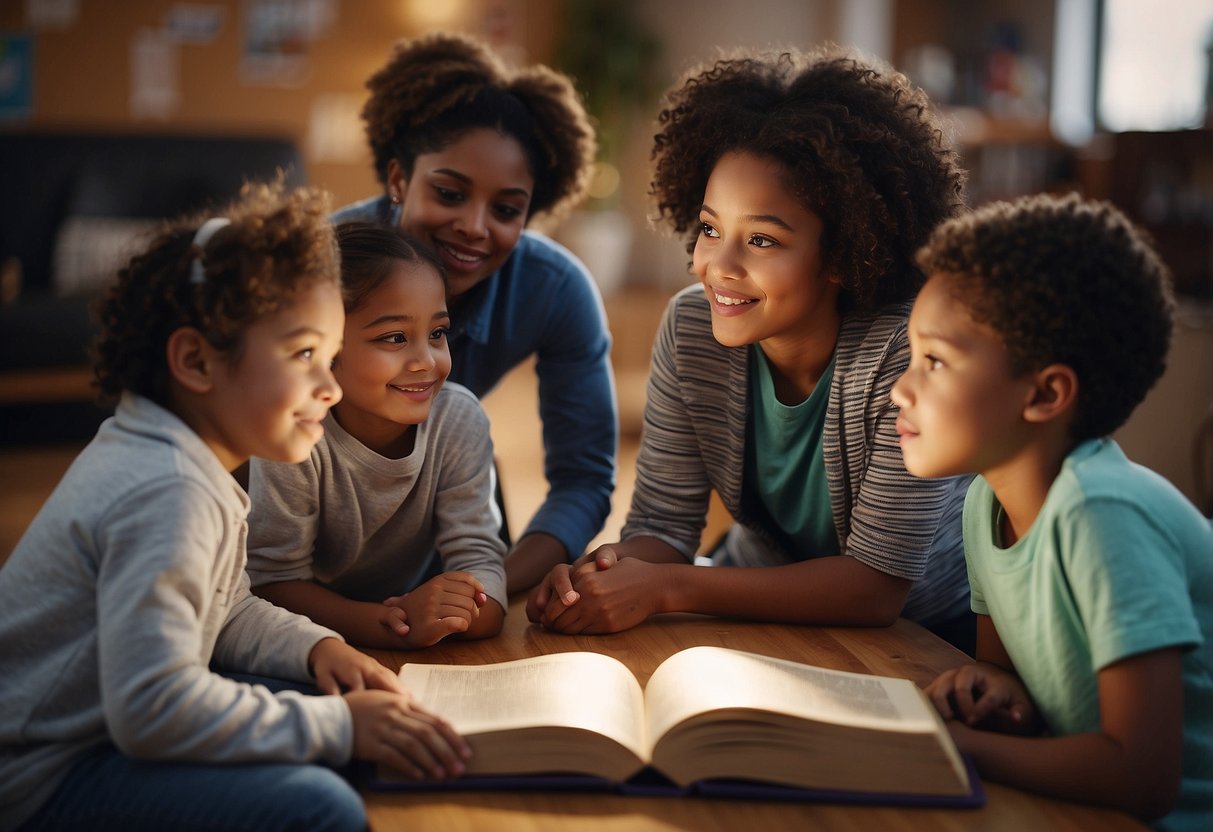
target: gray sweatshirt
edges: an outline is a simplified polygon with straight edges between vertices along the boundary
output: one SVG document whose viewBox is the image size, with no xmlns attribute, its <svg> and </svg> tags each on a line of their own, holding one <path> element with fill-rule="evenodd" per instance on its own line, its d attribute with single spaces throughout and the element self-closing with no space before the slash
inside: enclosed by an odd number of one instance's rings
<svg viewBox="0 0 1213 832">
<path fill-rule="evenodd" d="M 174 415 L 148 400 L 128 394 L 63 477 L 0 572 L 0 829 L 17 827 L 51 796 L 74 762 L 89 749 L 107 741 L 131 757 L 187 761 L 346 762 L 353 744 L 351 714 L 342 697 L 278 693 L 216 675 L 209 667 L 308 681 L 307 657 L 317 641 L 337 634 L 251 595 L 245 570 L 247 497 L 202 440 Z"/>
<path fill-rule="evenodd" d="M 364 446 L 341 427 L 331 412 L 324 423 L 325 434 L 306 462 L 292 465 L 253 460 L 250 473 L 249 575 L 253 586 L 285 580 L 313 580 L 344 596 L 363 601 L 377 601 L 412 590 L 439 572 L 467 571 L 482 581 L 487 595 L 507 609 L 504 570 L 505 545 L 498 535 L 501 520 L 493 498 L 492 446 L 488 420 L 477 399 L 466 388 L 449 381 L 439 391 L 429 418 L 418 426 L 412 453 L 400 459 L 388 459 Z"/>
</svg>

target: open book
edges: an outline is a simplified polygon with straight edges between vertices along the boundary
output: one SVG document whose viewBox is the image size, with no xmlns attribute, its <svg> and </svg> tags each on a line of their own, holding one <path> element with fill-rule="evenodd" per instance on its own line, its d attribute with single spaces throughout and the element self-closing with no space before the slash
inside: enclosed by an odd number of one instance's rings
<svg viewBox="0 0 1213 832">
<path fill-rule="evenodd" d="M 674 653 L 655 670 L 644 691 L 628 668 L 615 658 L 592 652 L 569 652 L 482 666 L 405 664 L 399 674 L 420 704 L 445 717 L 473 748 L 468 776 L 578 774 L 624 784 L 656 771 L 679 791 L 704 791 L 702 783 L 744 782 L 805 790 L 894 795 L 972 798 L 978 790 L 935 709 L 909 680 L 832 670 L 724 648 L 700 646 Z M 379 786 L 394 779 L 381 771 Z"/>
</svg>

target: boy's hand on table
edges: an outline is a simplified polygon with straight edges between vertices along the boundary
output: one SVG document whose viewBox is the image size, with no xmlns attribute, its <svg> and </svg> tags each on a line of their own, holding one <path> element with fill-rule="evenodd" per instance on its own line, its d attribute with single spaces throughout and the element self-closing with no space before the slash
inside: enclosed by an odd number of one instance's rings
<svg viewBox="0 0 1213 832">
<path fill-rule="evenodd" d="M 927 686 L 925 692 L 945 719 L 956 720 L 970 727 L 984 727 L 1004 733 L 1027 734 L 1036 732 L 1036 715 L 1034 706 L 1025 686 L 1018 677 L 994 665 L 984 662 L 976 662 L 946 671 Z"/>
</svg>

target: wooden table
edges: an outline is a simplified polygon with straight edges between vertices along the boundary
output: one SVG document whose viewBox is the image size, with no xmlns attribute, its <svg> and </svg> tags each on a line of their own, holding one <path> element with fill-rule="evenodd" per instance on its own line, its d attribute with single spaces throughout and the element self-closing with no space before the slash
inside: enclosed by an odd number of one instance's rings
<svg viewBox="0 0 1213 832">
<path fill-rule="evenodd" d="M 563 792 L 446 792 L 398 793 L 363 790 L 372 827 L 377 832 L 432 830 L 453 832 L 546 832 L 681 830 L 835 830 L 1109 830 L 1145 828 L 1124 814 L 1038 797 L 986 781 L 987 805 L 981 809 L 943 810 L 683 798 L 625 797 L 611 794 Z M 890 628 L 868 629 L 774 625 L 687 615 L 661 615 L 626 633 L 602 636 L 565 636 L 548 632 L 527 622 L 521 600 L 513 603 L 501 636 L 478 642 L 451 642 L 416 652 L 366 651 L 394 670 L 404 662 L 482 664 L 571 650 L 602 652 L 624 661 L 643 685 L 660 662 L 678 650 L 702 644 L 728 647 L 842 670 L 904 677 L 924 686 L 941 671 L 967 660 L 964 655 L 922 628 L 903 619 Z"/>
</svg>

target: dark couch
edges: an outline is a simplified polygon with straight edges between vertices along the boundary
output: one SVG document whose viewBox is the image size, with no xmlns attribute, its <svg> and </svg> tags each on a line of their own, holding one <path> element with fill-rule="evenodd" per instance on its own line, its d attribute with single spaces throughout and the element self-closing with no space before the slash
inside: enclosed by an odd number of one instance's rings
<svg viewBox="0 0 1213 832">
<path fill-rule="evenodd" d="M 222 203 L 236 195 L 246 179 L 270 179 L 281 169 L 290 185 L 304 182 L 303 164 L 293 140 L 268 137 L 21 133 L 0 133 L 0 377 L 23 379 L 30 373 L 88 366 L 88 346 L 94 331 L 90 310 L 96 295 L 115 272 L 115 264 L 157 220 Z M 0 442 L 17 442 L 88 438 L 105 413 L 91 403 L 86 387 L 76 395 L 21 394 L 21 382 L 6 385 L 0 398 Z"/>
</svg>

